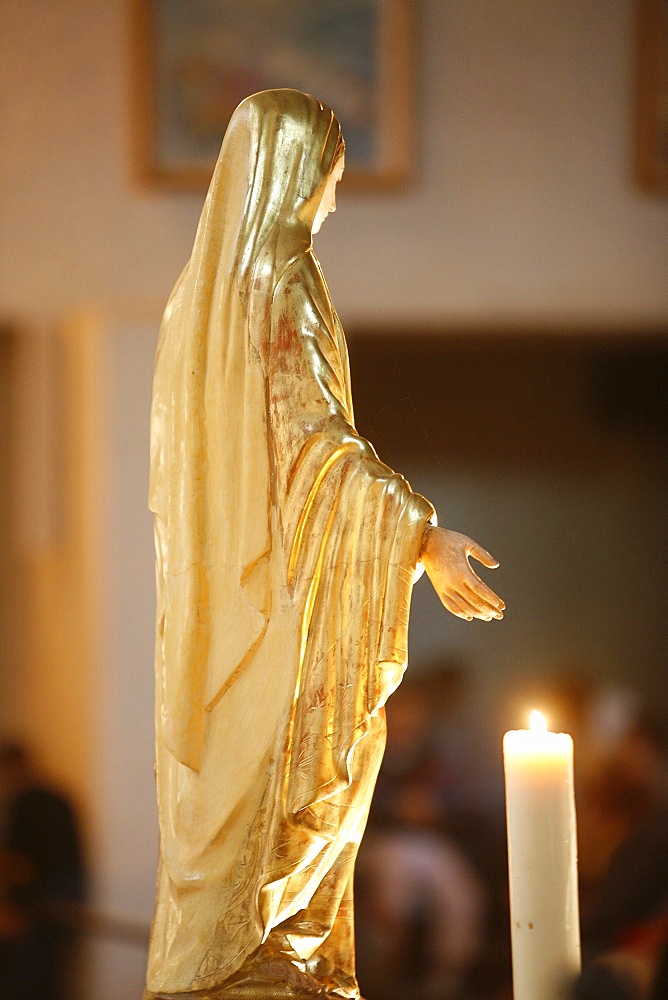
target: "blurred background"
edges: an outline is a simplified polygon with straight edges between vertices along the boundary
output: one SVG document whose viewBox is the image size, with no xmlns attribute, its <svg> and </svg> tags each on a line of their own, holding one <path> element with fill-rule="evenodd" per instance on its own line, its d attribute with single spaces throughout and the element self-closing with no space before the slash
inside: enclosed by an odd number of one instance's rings
<svg viewBox="0 0 668 1000">
<path fill-rule="evenodd" d="M 413 171 L 404 185 L 387 190 L 339 191 L 337 215 L 325 226 L 316 247 L 349 341 L 358 430 L 437 507 L 440 523 L 474 536 L 502 562 L 490 581 L 509 605 L 503 623 L 463 623 L 444 613 L 426 580 L 414 589 L 408 678 L 389 706 L 389 746 L 358 871 L 359 975 L 368 1000 L 507 997 L 509 966 L 501 745 L 504 730 L 526 727 L 530 708 L 544 710 L 551 728 L 574 734 L 585 948 L 589 956 L 639 939 L 636 955 L 656 957 L 666 936 L 667 889 L 666 748 L 668 630 L 666 626 L 668 374 L 668 200 L 633 177 L 637 114 L 638 6 L 633 0 L 414 0 Z M 130 4 L 122 0 L 1 0 L 0 9 L 1 162 L 0 167 L 0 738 L 6 748 L 0 820 L 8 830 L 20 796 L 40 792 L 39 808 L 61 816 L 67 884 L 58 889 L 74 959 L 66 1000 L 130 1000 L 141 995 L 157 853 L 153 774 L 153 558 L 151 521 L 146 509 L 148 420 L 153 358 L 162 308 L 189 254 L 205 192 L 142 185 L 132 167 L 137 111 Z M 0 972 L 7 944 L 23 934 L 22 899 L 35 878 L 10 862 L 23 852 L 5 833 L 0 879 Z M 645 869 L 629 871 L 629 857 L 646 859 Z"/>
</svg>

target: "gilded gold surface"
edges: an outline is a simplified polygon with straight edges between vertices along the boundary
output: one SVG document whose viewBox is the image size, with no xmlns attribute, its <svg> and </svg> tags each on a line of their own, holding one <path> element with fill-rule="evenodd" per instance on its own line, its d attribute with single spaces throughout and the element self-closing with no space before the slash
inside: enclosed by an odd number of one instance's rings
<svg viewBox="0 0 668 1000">
<path fill-rule="evenodd" d="M 384 746 L 384 702 L 400 682 L 406 663 L 408 612 L 416 565 L 421 558 L 446 607 L 462 617 L 501 617 L 502 604 L 468 567 L 469 554 L 492 566 L 492 558 L 465 537 L 430 526 L 433 507 L 385 464 L 355 431 L 345 339 L 310 240 L 333 202 L 333 187 L 343 167 L 341 129 L 330 109 L 300 92 L 284 90 L 257 94 L 240 105 L 230 123 L 199 224 L 192 256 L 167 304 L 157 353 L 152 406 L 150 504 L 155 520 L 157 587 L 156 672 L 156 744 L 161 850 L 146 997 L 332 997 L 358 999 L 354 970 L 352 872 Z"/>
</svg>

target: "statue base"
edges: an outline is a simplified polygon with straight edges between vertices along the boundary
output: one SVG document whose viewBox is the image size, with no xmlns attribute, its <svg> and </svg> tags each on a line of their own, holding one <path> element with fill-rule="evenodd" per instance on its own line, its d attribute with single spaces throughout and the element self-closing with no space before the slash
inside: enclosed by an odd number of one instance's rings
<svg viewBox="0 0 668 1000">
<path fill-rule="evenodd" d="M 269 937 L 269 943 L 259 948 L 245 960 L 240 969 L 225 981 L 209 988 L 188 990 L 178 993 L 156 992 L 146 989 L 141 1000 L 362 1000 L 355 975 L 335 968 L 331 962 L 322 956 L 303 961 L 298 958 L 284 934 Z"/>
<path fill-rule="evenodd" d="M 290 987 L 279 984 L 250 984 L 235 986 L 224 986 L 217 989 L 175 994 L 156 994 L 149 991 L 144 992 L 141 1000 L 344 1000 L 341 993 L 333 993 L 323 990 L 316 992 L 294 992 Z M 356 1000 L 364 1000 L 359 996 Z"/>
</svg>

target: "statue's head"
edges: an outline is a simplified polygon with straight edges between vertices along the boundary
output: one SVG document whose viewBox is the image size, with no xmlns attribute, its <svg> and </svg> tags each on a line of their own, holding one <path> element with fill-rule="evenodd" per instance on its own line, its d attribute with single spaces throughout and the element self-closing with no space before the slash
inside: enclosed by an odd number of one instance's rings
<svg viewBox="0 0 668 1000">
<path fill-rule="evenodd" d="M 310 95 L 291 89 L 261 91 L 243 101 L 232 116 L 227 135 L 235 135 L 238 128 L 247 132 L 249 141 L 249 163 L 252 186 L 270 214 L 276 213 L 281 222 L 288 223 L 295 218 L 312 227 L 332 171 L 343 155 L 344 147 L 340 124 L 331 109 Z"/>
<path fill-rule="evenodd" d="M 334 187 L 343 170 L 344 144 L 339 123 L 332 110 L 312 96 L 289 88 L 259 92 L 242 101 L 231 118 L 210 187 L 204 217 L 224 218 L 228 236 L 234 230 L 240 271 L 244 273 L 273 230 L 290 231 L 308 244 L 312 232 L 318 230 L 328 212 L 334 208 Z"/>
<path fill-rule="evenodd" d="M 336 211 L 336 187 L 342 176 L 345 168 L 345 154 L 343 150 L 340 155 L 337 157 L 333 167 L 329 174 L 314 220 L 312 227 L 312 234 L 318 233 L 324 221 L 330 213 Z"/>
</svg>

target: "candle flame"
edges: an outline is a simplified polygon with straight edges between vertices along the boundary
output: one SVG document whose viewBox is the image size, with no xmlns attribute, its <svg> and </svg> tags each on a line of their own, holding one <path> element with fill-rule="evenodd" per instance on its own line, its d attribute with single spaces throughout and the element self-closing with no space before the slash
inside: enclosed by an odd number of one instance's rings
<svg viewBox="0 0 668 1000">
<path fill-rule="evenodd" d="M 543 715 L 538 710 L 533 710 L 530 715 L 530 731 L 537 733 L 547 733 L 547 723 Z"/>
</svg>

